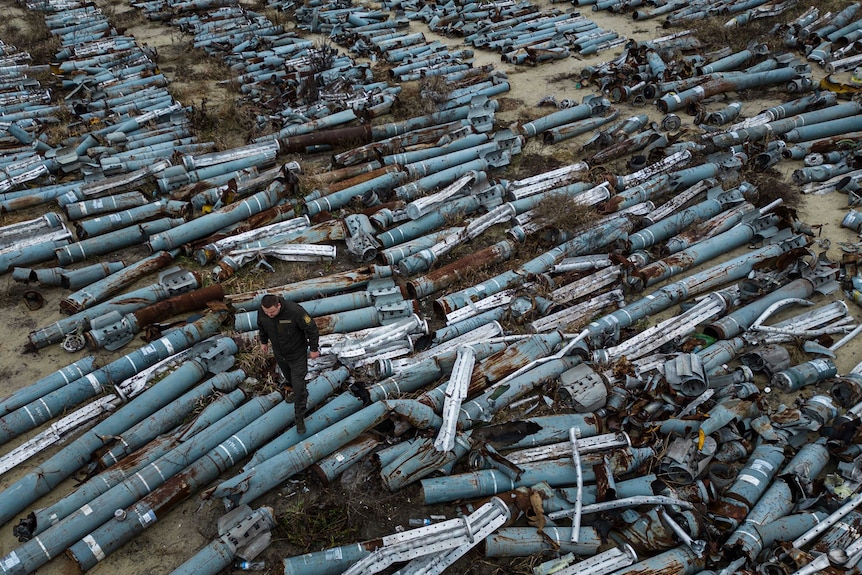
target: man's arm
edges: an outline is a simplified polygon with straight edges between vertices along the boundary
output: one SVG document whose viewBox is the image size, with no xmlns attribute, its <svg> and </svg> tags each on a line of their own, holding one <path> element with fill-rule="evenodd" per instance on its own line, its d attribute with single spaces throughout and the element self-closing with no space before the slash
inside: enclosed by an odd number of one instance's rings
<svg viewBox="0 0 862 575">
<path fill-rule="evenodd" d="M 262 349 L 264 353 L 268 353 L 269 349 L 268 348 L 269 338 L 263 325 L 261 319 L 262 310 L 258 310 L 257 315 L 257 326 L 260 344 Z"/>
<path fill-rule="evenodd" d="M 306 338 L 310 351 L 310 355 L 312 359 L 319 356 L 319 331 L 316 323 L 304 309 L 299 306 L 301 310 L 301 315 L 298 323 Z"/>
</svg>

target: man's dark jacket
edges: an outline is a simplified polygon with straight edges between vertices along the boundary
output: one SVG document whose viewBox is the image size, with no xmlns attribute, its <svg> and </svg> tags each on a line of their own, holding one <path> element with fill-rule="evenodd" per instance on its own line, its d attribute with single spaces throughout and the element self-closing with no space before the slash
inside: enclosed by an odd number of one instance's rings
<svg viewBox="0 0 862 575">
<path fill-rule="evenodd" d="M 273 352 L 276 356 L 286 359 L 295 359 L 306 356 L 307 350 L 318 351 L 319 332 L 316 324 L 304 309 L 298 304 L 279 297 L 281 308 L 279 314 L 272 318 L 268 317 L 262 310 L 258 310 L 257 321 L 261 345 L 272 342 Z"/>
</svg>

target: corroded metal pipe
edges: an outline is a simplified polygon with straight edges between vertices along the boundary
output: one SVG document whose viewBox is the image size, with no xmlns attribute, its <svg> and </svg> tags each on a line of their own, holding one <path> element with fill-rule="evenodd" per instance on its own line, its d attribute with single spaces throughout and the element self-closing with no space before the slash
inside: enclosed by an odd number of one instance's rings
<svg viewBox="0 0 862 575">
<path fill-rule="evenodd" d="M 92 283 L 60 300 L 60 309 L 66 313 L 73 314 L 89 308 L 106 299 L 111 295 L 141 278 L 155 271 L 163 269 L 173 261 L 177 254 L 176 250 L 159 252 L 143 259 L 99 281 Z M 174 291 L 180 291 L 184 285 L 192 284 L 196 287 L 200 285 L 200 278 L 196 273 L 186 272 L 175 267 L 164 271 L 160 274 L 159 282 L 170 287 Z"/>
<path fill-rule="evenodd" d="M 784 84 L 803 75 L 811 72 L 805 67 L 799 70 L 793 66 L 779 69 L 763 72 L 713 79 L 693 88 L 677 93 L 668 94 L 660 98 L 657 102 L 659 109 L 665 113 L 676 111 L 692 103 L 700 101 L 708 97 L 727 92 L 734 92 L 745 89 Z"/>
<path fill-rule="evenodd" d="M 224 292 L 221 284 L 213 284 L 208 287 L 177 295 L 126 315 L 118 320 L 108 324 L 102 321 L 98 317 L 91 319 L 91 329 L 84 334 L 88 347 L 94 350 L 103 347 L 109 350 L 115 350 L 130 342 L 137 333 L 161 320 L 187 312 L 206 308 L 207 303 L 222 300 Z M 146 339 L 152 339 L 152 333 Z M 98 323 L 98 328 L 92 327 Z"/>
</svg>

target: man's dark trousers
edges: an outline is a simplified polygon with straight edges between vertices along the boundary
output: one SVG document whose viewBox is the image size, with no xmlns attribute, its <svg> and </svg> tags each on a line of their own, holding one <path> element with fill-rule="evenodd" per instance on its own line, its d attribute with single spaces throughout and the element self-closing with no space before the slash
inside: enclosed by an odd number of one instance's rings
<svg viewBox="0 0 862 575">
<path fill-rule="evenodd" d="M 294 397 L 294 409 L 296 421 L 303 420 L 306 412 L 307 392 L 305 377 L 307 373 L 307 358 L 304 356 L 293 358 L 283 358 L 276 355 L 276 360 L 286 380 L 285 385 L 292 386 Z"/>
</svg>

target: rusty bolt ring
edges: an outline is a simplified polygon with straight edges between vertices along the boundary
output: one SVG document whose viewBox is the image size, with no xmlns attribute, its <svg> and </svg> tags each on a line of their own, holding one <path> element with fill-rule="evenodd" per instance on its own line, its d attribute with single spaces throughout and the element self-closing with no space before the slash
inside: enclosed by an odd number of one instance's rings
<svg viewBox="0 0 862 575">
<path fill-rule="evenodd" d="M 23 300 L 28 309 L 32 311 L 38 310 L 42 307 L 44 303 L 44 299 L 41 293 L 35 290 L 26 290 L 23 295 Z"/>
</svg>

